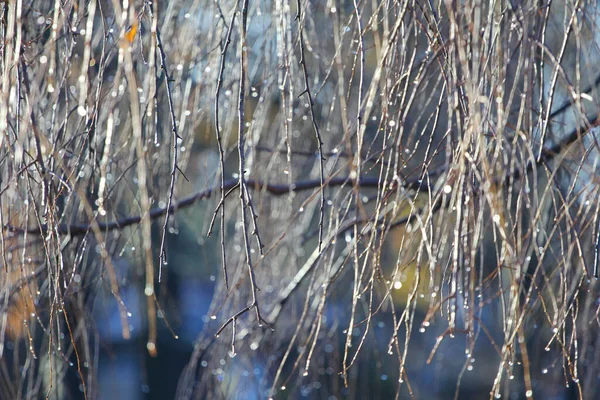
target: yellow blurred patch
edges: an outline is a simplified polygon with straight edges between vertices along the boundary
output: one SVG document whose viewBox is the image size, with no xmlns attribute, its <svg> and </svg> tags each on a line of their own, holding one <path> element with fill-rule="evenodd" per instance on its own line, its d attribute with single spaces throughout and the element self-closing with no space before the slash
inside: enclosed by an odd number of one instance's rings
<svg viewBox="0 0 600 400">
<path fill-rule="evenodd" d="M 138 31 L 139 23 L 136 21 L 129 29 L 126 33 L 125 32 L 124 39 L 130 44 L 132 44 Z"/>
</svg>

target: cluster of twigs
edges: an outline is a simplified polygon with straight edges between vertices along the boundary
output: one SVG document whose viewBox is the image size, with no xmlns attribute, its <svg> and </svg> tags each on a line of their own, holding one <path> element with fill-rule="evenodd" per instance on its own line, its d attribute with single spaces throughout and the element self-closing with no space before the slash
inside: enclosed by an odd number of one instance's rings
<svg viewBox="0 0 600 400">
<path fill-rule="evenodd" d="M 252 390 L 262 397 L 314 392 L 321 396 L 389 390 L 382 395 L 429 397 L 436 395 L 419 376 L 428 363 L 451 363 L 452 395 L 457 399 L 474 369 L 492 398 L 512 393 L 550 395 L 544 376 L 561 377 L 581 398 L 595 395 L 599 361 L 597 285 L 600 241 L 600 205 L 596 175 L 598 107 L 598 13 L 596 7 L 569 0 L 543 5 L 538 3 L 389 1 L 268 2 L 236 1 L 23 1 L 0 2 L 0 222 L 3 226 L 0 335 L 0 391 L 16 399 L 41 390 L 61 397 L 65 378 L 75 368 L 85 398 L 98 397 L 93 307 L 96 290 L 107 288 L 118 304 L 123 339 L 131 338 L 130 313 L 144 312 L 146 348 L 155 357 L 161 319 L 171 330 L 165 304 L 163 273 L 173 258 L 168 239 L 180 224 L 197 226 L 203 237 L 218 229 L 222 278 L 217 282 L 207 321 L 179 383 L 179 398 L 229 397 Z M 121 295 L 124 286 L 133 286 L 146 300 L 145 310 L 130 310 Z M 459 336 L 465 360 L 443 361 L 450 339 Z M 391 389 L 370 376 L 365 384 L 356 378 L 374 365 Z M 201 221 L 178 217 L 191 208 L 204 210 Z M 258 370 L 251 384 L 239 380 L 239 371 Z M 423 334 L 425 345 L 415 345 L 417 332 Z M 479 368 L 481 355 L 493 368 Z"/>
</svg>

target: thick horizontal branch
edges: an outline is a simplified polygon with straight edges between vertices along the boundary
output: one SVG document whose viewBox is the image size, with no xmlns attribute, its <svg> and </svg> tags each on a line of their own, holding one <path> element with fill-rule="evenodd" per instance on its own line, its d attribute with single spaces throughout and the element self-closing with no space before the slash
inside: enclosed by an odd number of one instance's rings
<svg viewBox="0 0 600 400">
<path fill-rule="evenodd" d="M 248 179 L 246 183 L 247 187 L 259 191 L 264 191 L 276 196 L 287 194 L 291 192 L 297 192 L 320 188 L 321 184 L 319 179 L 299 181 L 291 184 L 273 184 L 258 180 Z M 200 191 L 173 203 L 170 207 L 158 207 L 150 210 L 150 219 L 156 219 L 167 214 L 173 214 L 179 209 L 188 207 L 201 200 L 209 198 L 215 193 L 221 192 L 220 185 Z M 335 177 L 325 180 L 324 185 L 330 187 L 341 186 L 345 184 L 352 186 L 357 185 L 366 188 L 377 188 L 384 183 L 377 178 L 365 177 L 361 178 L 358 184 L 355 179 L 345 176 L 343 177 Z M 142 217 L 137 215 L 106 222 L 98 221 L 98 226 L 101 231 L 117 230 L 140 223 Z M 88 223 L 82 224 L 61 224 L 58 228 L 59 233 L 77 236 L 86 234 L 92 226 Z M 36 234 L 45 234 L 48 229 L 47 225 L 30 228 L 21 228 L 6 224 L 3 229 L 10 232 Z M 427 189 L 418 179 L 406 181 L 403 186 L 407 189 L 420 190 Z M 226 193 L 239 187 L 239 179 L 232 179 L 224 182 L 222 190 Z M 388 182 L 394 188 L 395 182 Z"/>
<path fill-rule="evenodd" d="M 588 133 L 590 129 L 599 125 L 600 119 L 597 115 L 586 121 L 585 125 L 573 130 L 562 139 L 542 152 L 542 157 L 534 164 L 529 162 L 525 172 L 530 172 L 536 167 L 549 161 L 564 150 L 581 137 Z M 305 191 L 320 188 L 321 184 L 319 179 L 299 181 L 291 184 L 274 184 L 258 180 L 250 179 L 245 182 L 248 188 L 258 191 L 264 191 L 276 196 L 284 195 L 291 192 Z M 221 188 L 217 186 L 200 191 L 174 203 L 169 207 L 158 207 L 150 210 L 150 219 L 156 219 L 168 213 L 173 214 L 179 209 L 188 207 L 201 200 L 209 198 L 215 193 L 219 192 Z M 371 177 L 362 177 L 359 182 L 347 176 L 327 178 L 323 184 L 327 187 L 335 187 L 347 184 L 352 187 L 357 186 L 365 188 L 378 188 L 384 183 L 377 178 Z M 137 215 L 106 222 L 97 222 L 101 231 L 106 231 L 122 229 L 129 226 L 137 224 L 141 221 L 141 216 Z M 92 226 L 88 223 L 82 224 L 61 224 L 58 228 L 59 233 L 77 236 L 86 234 Z M 9 225 L 4 225 L 3 230 L 16 233 L 45 234 L 48 229 L 47 225 L 30 228 L 22 228 Z M 420 192 L 430 190 L 421 178 L 414 178 L 404 181 L 402 186 L 406 189 Z M 239 184 L 239 179 L 225 180 L 222 190 L 226 193 L 237 188 Z M 521 178 L 522 172 L 518 168 L 505 176 L 505 182 Z M 396 181 L 387 182 L 393 191 L 396 187 Z M 431 175 L 443 174 L 443 170 L 437 169 Z"/>
</svg>

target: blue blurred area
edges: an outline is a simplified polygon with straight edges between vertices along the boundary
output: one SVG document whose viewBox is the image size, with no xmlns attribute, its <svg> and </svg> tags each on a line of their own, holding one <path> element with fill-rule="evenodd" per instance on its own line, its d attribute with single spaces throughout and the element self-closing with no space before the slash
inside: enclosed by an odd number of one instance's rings
<svg viewBox="0 0 600 400">
<path fill-rule="evenodd" d="M 178 226 L 179 234 L 168 235 L 169 261 L 163 272 L 163 283 L 157 287 L 162 310 L 178 339 L 174 337 L 160 312 L 158 320 L 158 357 L 152 359 L 146 350 L 147 324 L 145 314 L 146 300 L 143 296 L 143 275 L 130 272 L 138 270 L 134 261 L 123 258 L 115 262 L 118 277 L 126 284 L 121 284 L 121 295 L 129 313 L 128 321 L 132 336 L 130 340 L 123 340 L 118 303 L 106 284 L 97 295 L 93 312 L 100 341 L 99 374 L 98 383 L 102 400 L 173 399 L 182 371 L 188 362 L 199 334 L 210 320 L 207 315 L 217 281 L 220 277 L 218 238 L 198 243 L 189 227 L 182 223 Z M 416 398 L 433 399 L 454 399 L 457 381 L 461 376 L 458 398 L 489 398 L 490 385 L 497 372 L 500 358 L 493 342 L 503 343 L 500 302 L 496 301 L 485 306 L 479 316 L 478 336 L 472 352 L 467 351 L 469 340 L 465 334 L 444 335 L 447 325 L 438 314 L 428 327 L 423 327 L 427 307 L 417 307 L 412 327 L 409 352 L 406 357 L 406 377 Z M 296 369 L 286 364 L 282 375 L 292 376 L 285 391 L 279 388 L 276 398 L 355 399 L 358 394 L 343 387 L 343 379 L 339 376 L 350 313 L 349 293 L 334 293 L 324 307 L 322 332 L 328 334 L 320 339 L 309 376 L 302 376 L 303 363 Z M 357 384 L 359 393 L 371 393 L 374 398 L 393 398 L 399 380 L 398 355 L 394 346 L 388 354 L 390 339 L 396 333 L 402 352 L 406 336 L 406 325 L 396 329 L 391 311 L 384 308 L 372 317 L 367 340 L 355 364 L 349 371 L 349 379 Z M 267 399 L 275 368 L 286 348 L 272 348 L 263 343 L 252 350 L 250 335 L 239 346 L 238 352 L 249 352 L 251 356 L 230 358 L 225 352 L 216 359 L 199 359 L 199 374 L 214 380 L 216 387 L 235 388 L 235 399 Z M 529 355 L 534 370 L 532 383 L 536 397 L 559 400 L 574 398 L 573 386 L 564 387 L 561 365 L 556 365 L 552 353 L 532 351 Z M 285 308 L 276 333 L 294 333 L 296 317 Z M 531 335 L 530 349 L 544 349 L 539 340 L 547 333 L 533 325 L 525 327 Z M 365 323 L 353 329 L 353 352 L 365 331 Z M 397 319 L 403 311 L 401 296 L 400 291 L 393 293 Z M 523 382 L 522 366 L 514 365 L 515 382 Z M 524 391 L 516 384 L 513 398 L 518 399 Z M 428 365 L 428 359 L 441 336 L 444 337 Z M 187 221 L 201 219 L 201 210 L 198 214 L 182 219 Z M 410 394 L 404 384 L 400 398 L 409 398 Z M 294 360 L 299 354 L 296 348 L 289 359 Z M 341 287 L 350 284 L 342 279 Z M 225 334 L 228 338 L 232 331 L 227 329 Z M 212 323 L 210 329 L 218 328 Z"/>
<path fill-rule="evenodd" d="M 139 262 L 122 258 L 113 262 L 120 282 L 120 294 L 128 313 L 128 320 L 131 337 L 128 341 L 123 339 L 121 317 L 119 305 L 108 284 L 99 285 L 100 289 L 96 296 L 92 311 L 100 341 L 99 374 L 98 384 L 101 398 L 110 400 L 169 399 L 174 397 L 178 381 L 184 367 L 189 360 L 193 349 L 193 344 L 208 318 L 206 314 L 213 296 L 218 266 L 215 260 L 212 243 L 202 246 L 195 240 L 196 234 L 188 231 L 188 225 L 178 225 L 179 234 L 167 235 L 168 263 L 163 269 L 163 282 L 157 285 L 156 289 L 162 310 L 158 311 L 158 357 L 150 357 L 146 349 L 147 327 L 146 310 L 146 299 L 143 295 L 143 273 L 140 273 Z"/>
</svg>

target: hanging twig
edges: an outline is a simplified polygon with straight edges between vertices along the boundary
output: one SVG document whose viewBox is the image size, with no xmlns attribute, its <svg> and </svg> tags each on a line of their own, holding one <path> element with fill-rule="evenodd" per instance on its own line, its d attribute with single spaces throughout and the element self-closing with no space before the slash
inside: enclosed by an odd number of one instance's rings
<svg viewBox="0 0 600 400">
<path fill-rule="evenodd" d="M 212 230 L 217 213 L 220 207 L 220 235 L 222 263 L 225 286 L 229 289 L 228 275 L 227 270 L 225 243 L 225 210 L 224 206 L 225 194 L 225 156 L 222 142 L 222 138 L 219 117 L 219 101 L 226 61 L 227 51 L 231 42 L 231 37 L 237 11 L 236 9 L 232 15 L 225 41 L 225 43 L 222 47 L 220 64 L 217 81 L 217 86 L 215 92 L 215 104 L 214 108 L 215 118 L 215 130 L 219 155 L 221 182 L 220 192 L 221 198 L 210 224 L 207 236 L 211 235 Z"/>
</svg>

